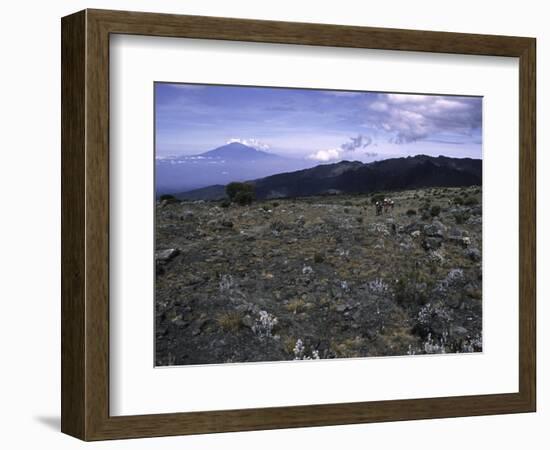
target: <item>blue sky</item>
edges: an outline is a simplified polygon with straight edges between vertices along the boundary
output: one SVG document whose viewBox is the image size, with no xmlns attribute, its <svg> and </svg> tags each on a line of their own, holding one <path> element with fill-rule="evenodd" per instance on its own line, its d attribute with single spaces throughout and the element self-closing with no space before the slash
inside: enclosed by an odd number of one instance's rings
<svg viewBox="0 0 550 450">
<path fill-rule="evenodd" d="M 290 157 L 308 159 L 321 162 L 334 162 L 345 159 L 365 161 L 390 157 L 420 154 L 482 158 L 482 98 L 449 96 L 298 89 L 155 83 L 156 119 L 156 156 L 160 157 L 199 154 L 232 141 L 240 141 L 260 149 Z"/>
</svg>

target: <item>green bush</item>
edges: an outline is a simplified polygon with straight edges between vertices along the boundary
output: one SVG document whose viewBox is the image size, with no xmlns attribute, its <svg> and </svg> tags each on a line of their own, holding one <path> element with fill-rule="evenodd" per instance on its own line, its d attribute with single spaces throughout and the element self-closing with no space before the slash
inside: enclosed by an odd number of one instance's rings
<svg viewBox="0 0 550 450">
<path fill-rule="evenodd" d="M 241 205 L 247 205 L 251 203 L 255 198 L 255 189 L 253 185 L 249 183 L 235 182 L 231 182 L 226 187 L 226 193 L 231 201 Z"/>
<path fill-rule="evenodd" d="M 253 202 L 254 198 L 254 193 L 249 191 L 239 191 L 234 197 L 234 202 L 242 206 L 251 204 Z"/>
<path fill-rule="evenodd" d="M 462 198 L 463 197 L 456 196 L 454 199 L 454 203 L 457 205 L 463 205 L 464 201 Z"/>
<path fill-rule="evenodd" d="M 458 213 L 454 215 L 455 220 L 456 224 L 460 225 L 463 224 L 469 219 L 470 215 L 468 213 L 462 212 L 464 213 Z"/>
<path fill-rule="evenodd" d="M 417 211 L 414 209 L 409 209 L 406 211 L 406 215 L 408 216 L 412 216 L 417 214 Z"/>
<path fill-rule="evenodd" d="M 436 217 L 440 215 L 441 209 L 439 205 L 433 205 L 430 209 L 430 214 L 432 217 Z"/>
<path fill-rule="evenodd" d="M 424 199 L 425 202 L 419 207 L 419 211 L 422 212 L 429 211 L 431 207 L 431 203 L 429 199 Z"/>
<path fill-rule="evenodd" d="M 162 201 L 174 202 L 178 200 L 172 195 L 168 194 L 162 194 L 159 199 Z"/>
<path fill-rule="evenodd" d="M 468 197 L 464 200 L 464 204 L 467 206 L 473 206 L 479 204 L 479 202 L 477 198 L 473 197 Z"/>
<path fill-rule="evenodd" d="M 416 309 L 427 302 L 426 288 L 422 287 L 422 283 L 418 283 L 422 278 L 418 271 L 413 271 L 405 277 L 398 279 L 394 286 L 394 291 L 395 299 L 400 306 L 407 308 Z"/>
<path fill-rule="evenodd" d="M 220 205 L 222 208 L 226 208 L 230 206 L 231 202 L 227 199 L 224 199 L 220 204 Z"/>
</svg>

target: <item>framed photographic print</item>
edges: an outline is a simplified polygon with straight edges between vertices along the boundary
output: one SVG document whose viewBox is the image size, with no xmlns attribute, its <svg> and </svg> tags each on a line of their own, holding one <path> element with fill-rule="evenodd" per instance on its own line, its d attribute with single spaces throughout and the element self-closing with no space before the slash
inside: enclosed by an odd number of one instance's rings
<svg viewBox="0 0 550 450">
<path fill-rule="evenodd" d="M 535 273 L 535 39 L 527 38 L 97 10 L 87 10 L 62 18 L 62 431 L 85 440 L 96 440 L 479 415 L 536 411 Z"/>
</svg>

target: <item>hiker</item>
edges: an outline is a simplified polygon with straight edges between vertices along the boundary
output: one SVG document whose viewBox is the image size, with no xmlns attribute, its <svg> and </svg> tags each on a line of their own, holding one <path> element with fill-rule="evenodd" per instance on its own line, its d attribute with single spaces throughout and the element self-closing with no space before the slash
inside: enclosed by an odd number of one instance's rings
<svg viewBox="0 0 550 450">
<path fill-rule="evenodd" d="M 382 212 L 383 205 L 382 204 L 380 201 L 377 201 L 375 205 L 376 207 L 376 215 L 379 216 Z"/>
<path fill-rule="evenodd" d="M 393 200 L 389 198 L 385 198 L 383 204 L 385 214 L 389 210 L 393 211 L 394 203 L 394 201 Z"/>
</svg>

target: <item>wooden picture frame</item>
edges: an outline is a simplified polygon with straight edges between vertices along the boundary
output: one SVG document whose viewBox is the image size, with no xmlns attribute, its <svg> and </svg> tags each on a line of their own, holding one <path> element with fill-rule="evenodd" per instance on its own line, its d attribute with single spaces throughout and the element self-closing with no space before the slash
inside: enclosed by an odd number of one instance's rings
<svg viewBox="0 0 550 450">
<path fill-rule="evenodd" d="M 86 10 L 62 18 L 62 422 L 62 432 L 86 440 L 114 439 L 375 422 L 527 412 L 536 411 L 536 332 L 535 328 L 536 264 L 535 57 L 536 41 L 532 38 L 344 26 L 99 10 Z M 253 409 L 127 416 L 109 416 L 109 35 L 118 33 L 140 35 L 375 49 L 513 57 L 519 58 L 520 99 L 518 107 L 520 122 L 519 157 L 520 161 L 519 224 L 519 389 L 517 393 L 281 407 Z"/>
</svg>

